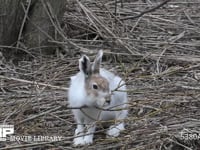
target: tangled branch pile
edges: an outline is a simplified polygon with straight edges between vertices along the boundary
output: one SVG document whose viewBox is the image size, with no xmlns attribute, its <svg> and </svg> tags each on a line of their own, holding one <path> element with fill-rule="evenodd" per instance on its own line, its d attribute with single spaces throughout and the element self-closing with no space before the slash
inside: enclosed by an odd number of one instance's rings
<svg viewBox="0 0 200 150">
<path fill-rule="evenodd" d="M 153 0 L 124 0 L 120 1 L 100 0 L 93 1 L 87 0 L 80 1 L 76 0 L 69 0 L 63 19 L 65 23 L 62 33 L 63 41 L 51 41 L 65 48 L 65 54 L 60 53 L 56 56 L 46 56 L 41 57 L 30 50 L 29 54 L 35 55 L 32 61 L 20 60 L 17 66 L 9 63 L 2 57 L 0 64 L 1 73 L 0 78 L 1 82 L 0 103 L 0 123 L 15 124 L 15 133 L 18 135 L 58 135 L 64 137 L 62 141 L 56 142 L 27 143 L 23 142 L 8 142 L 8 145 L 0 143 L 0 149 L 17 148 L 31 148 L 36 147 L 42 149 L 46 148 L 73 149 L 72 141 L 75 124 L 70 110 L 67 106 L 67 88 L 69 84 L 69 77 L 78 71 L 77 62 L 80 53 L 84 53 L 88 54 L 92 57 L 97 50 L 101 48 L 105 49 L 104 67 L 117 72 L 125 79 L 128 86 L 128 91 L 130 106 L 129 115 L 126 120 L 126 131 L 121 134 L 119 138 L 105 138 L 104 132 L 97 132 L 95 136 L 95 143 L 89 146 L 81 147 L 81 149 L 141 149 L 186 150 L 197 150 L 200 146 L 200 142 L 198 138 L 187 138 L 186 135 L 200 135 L 200 112 L 199 108 L 200 104 L 200 50 L 200 40 L 199 36 L 200 30 L 200 8 L 199 10 L 200 1 L 196 0 L 177 0 L 171 1 L 159 8 L 152 9 L 161 3 Z M 54 25 L 56 30 L 61 30 L 58 27 Z M 100 127 L 100 130 L 107 130 Z M 149 12 L 150 9 L 155 10 Z"/>
</svg>

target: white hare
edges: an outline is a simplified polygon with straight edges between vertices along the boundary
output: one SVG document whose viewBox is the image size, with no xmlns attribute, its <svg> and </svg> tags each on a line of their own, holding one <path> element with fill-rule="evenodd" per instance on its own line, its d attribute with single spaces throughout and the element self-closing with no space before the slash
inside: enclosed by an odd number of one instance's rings
<svg viewBox="0 0 200 150">
<path fill-rule="evenodd" d="M 97 55 L 93 63 L 91 63 L 89 58 L 84 54 L 79 60 L 79 67 L 80 71 L 76 75 L 71 77 L 71 84 L 69 90 L 68 96 L 69 102 L 70 107 L 82 107 L 81 109 L 72 109 L 77 125 L 75 132 L 75 137 L 73 141 L 75 146 L 79 145 L 92 144 L 93 142 L 93 134 L 95 131 L 96 126 L 96 122 L 100 120 L 106 121 L 107 120 L 115 120 L 115 124 L 111 126 L 107 132 L 107 136 L 116 137 L 120 134 L 120 131 L 124 130 L 124 124 L 123 119 L 125 119 L 128 113 L 127 109 L 127 93 L 125 92 L 126 88 L 125 83 L 120 77 L 115 75 L 107 70 L 100 68 L 101 63 L 103 54 L 103 50 L 100 50 Z M 117 111 L 108 111 L 109 108 L 118 109 Z M 116 88 L 120 91 L 115 90 Z M 114 92 L 111 93 L 112 89 Z M 83 106 L 88 106 L 84 108 Z M 97 108 L 104 108 L 100 109 Z"/>
</svg>

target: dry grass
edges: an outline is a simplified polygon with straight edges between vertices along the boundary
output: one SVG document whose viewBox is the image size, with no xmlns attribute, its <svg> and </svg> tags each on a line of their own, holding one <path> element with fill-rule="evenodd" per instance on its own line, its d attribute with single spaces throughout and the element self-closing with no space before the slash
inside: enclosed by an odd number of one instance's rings
<svg viewBox="0 0 200 150">
<path fill-rule="evenodd" d="M 173 150 L 198 150 L 200 146 L 200 139 L 183 139 L 180 134 L 183 130 L 191 135 L 200 134 L 200 109 L 200 86 L 199 82 L 200 78 L 200 47 L 199 40 L 200 26 L 199 28 L 200 19 L 199 0 L 178 0 L 170 1 L 162 7 L 157 9 L 138 18 L 130 19 L 128 18 L 140 14 L 141 10 L 148 10 L 158 5 L 158 2 L 151 0 L 144 2 L 141 0 L 132 1 L 128 0 L 123 0 L 117 4 L 113 1 L 107 0 L 98 0 L 94 2 L 87 0 L 80 1 L 70 0 L 64 17 L 65 25 L 65 33 L 54 23 L 55 29 L 60 31 L 64 41 L 50 41 L 66 48 L 65 55 L 58 51 L 57 56 L 43 56 L 31 50 L 27 52 L 35 57 L 33 61 L 25 61 L 21 60 L 18 65 L 10 64 L 2 57 L 0 64 L 1 73 L 0 78 L 1 83 L 0 102 L 0 123 L 11 124 L 15 124 L 15 131 L 16 135 L 47 135 L 51 136 L 55 135 L 64 136 L 63 140 L 59 142 L 44 142 L 40 143 L 32 142 L 27 143 L 23 142 L 12 142 L 0 143 L 1 149 L 19 149 L 23 148 L 32 149 L 74 149 L 72 145 L 72 141 L 75 125 L 71 111 L 67 106 L 67 88 L 69 85 L 69 77 L 78 71 L 77 62 L 80 53 L 86 53 L 92 57 L 96 50 L 101 48 L 105 49 L 104 67 L 117 72 L 125 79 L 128 86 L 128 93 L 130 105 L 129 114 L 126 120 L 126 131 L 121 134 L 120 137 L 111 139 L 105 138 L 104 129 L 100 127 L 95 136 L 94 144 L 78 148 L 79 149 L 126 149 L 143 150 L 150 149 Z"/>
</svg>

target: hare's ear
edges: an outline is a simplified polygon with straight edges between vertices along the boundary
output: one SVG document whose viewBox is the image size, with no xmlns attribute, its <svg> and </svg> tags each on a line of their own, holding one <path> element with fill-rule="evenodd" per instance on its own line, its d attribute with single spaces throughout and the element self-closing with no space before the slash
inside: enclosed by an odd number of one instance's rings
<svg viewBox="0 0 200 150">
<path fill-rule="evenodd" d="M 92 66 L 92 72 L 95 73 L 99 73 L 101 62 L 102 62 L 103 50 L 100 50 L 97 55 Z"/>
<path fill-rule="evenodd" d="M 85 55 L 83 55 L 79 60 L 79 67 L 80 71 L 84 73 L 86 77 L 90 76 L 88 75 L 91 74 L 91 65 L 89 57 L 88 57 Z"/>
</svg>

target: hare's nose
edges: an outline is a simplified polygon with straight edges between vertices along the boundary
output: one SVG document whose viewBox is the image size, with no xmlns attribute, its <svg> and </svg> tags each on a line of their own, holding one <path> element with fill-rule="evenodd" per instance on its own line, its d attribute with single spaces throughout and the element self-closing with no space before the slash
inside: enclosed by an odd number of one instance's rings
<svg viewBox="0 0 200 150">
<path fill-rule="evenodd" d="M 110 94 L 109 96 L 106 96 L 105 99 L 106 103 L 110 104 L 111 100 Z"/>
</svg>

